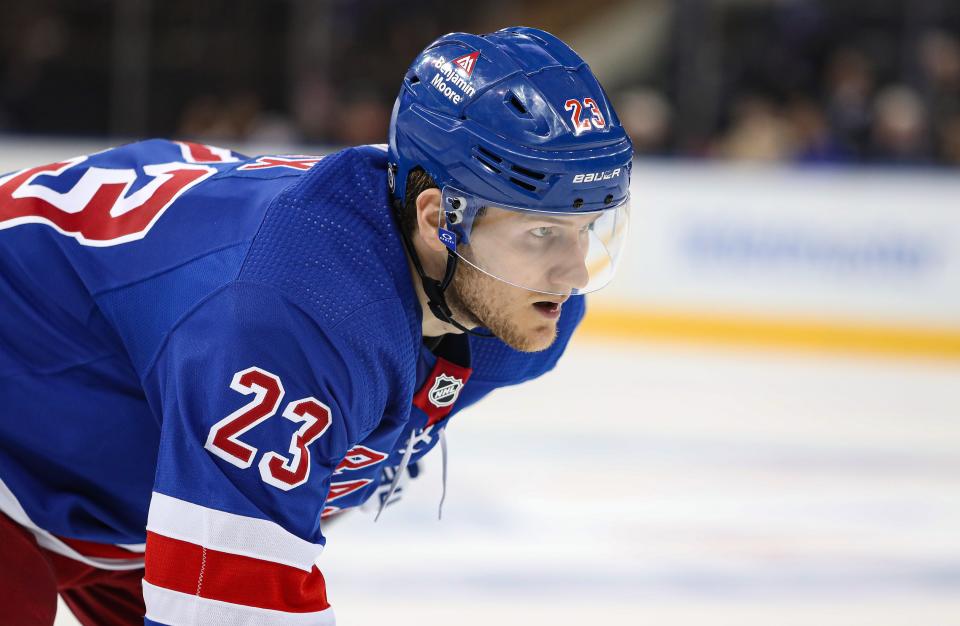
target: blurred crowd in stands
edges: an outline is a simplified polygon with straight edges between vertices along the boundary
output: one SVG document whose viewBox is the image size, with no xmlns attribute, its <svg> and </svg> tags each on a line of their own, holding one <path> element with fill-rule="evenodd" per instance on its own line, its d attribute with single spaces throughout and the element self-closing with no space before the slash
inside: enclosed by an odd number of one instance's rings
<svg viewBox="0 0 960 626">
<path fill-rule="evenodd" d="M 917 47 L 919 72 L 915 81 L 883 80 L 870 56 L 855 47 L 841 46 L 831 52 L 820 71 L 818 84 L 814 90 L 785 92 L 743 85 L 723 102 L 723 115 L 710 134 L 678 141 L 677 126 L 684 124 L 664 91 L 653 87 L 631 88 L 616 94 L 615 102 L 622 121 L 630 131 L 638 153 L 653 155 L 690 155 L 749 160 L 804 162 L 858 162 L 960 165 L 960 38 L 951 33 L 938 30 L 925 33 Z"/>
<path fill-rule="evenodd" d="M 154 3 L 132 39 L 149 38 L 149 64 L 140 80 L 119 79 L 125 52 L 116 42 L 117 10 L 110 2 L 79 3 L 48 0 L 27 5 L 0 0 L 6 19 L 0 22 L 0 134 L 84 135 L 125 137 L 132 134 L 186 137 L 224 143 L 343 145 L 384 142 L 393 99 L 407 64 L 430 37 L 453 30 L 485 32 L 510 22 L 535 23 L 564 35 L 578 23 L 563 17 L 578 5 L 572 1 L 497 3 L 497 12 L 479 4 L 453 13 L 441 0 L 412 1 L 399 13 L 393 3 L 377 0 L 313 3 L 322 10 L 302 12 L 309 3 L 278 0 L 195 3 L 182 0 Z M 944 0 L 867 1 L 872 10 L 858 14 L 857 2 L 820 0 L 748 2 L 735 11 L 712 8 L 709 44 L 694 71 L 678 71 L 679 58 L 705 42 L 692 40 L 677 16 L 653 72 L 607 88 L 639 155 L 696 157 L 810 163 L 884 163 L 960 166 L 960 10 Z M 143 90 L 144 114 L 138 124 L 117 124 L 116 111 L 131 109 L 126 88 Z M 909 6 L 933 3 L 942 8 L 933 19 L 910 19 Z M 595 0 L 593 9 L 615 11 L 621 0 Z M 694 9 L 723 4 L 704 0 L 686 0 Z"/>
</svg>

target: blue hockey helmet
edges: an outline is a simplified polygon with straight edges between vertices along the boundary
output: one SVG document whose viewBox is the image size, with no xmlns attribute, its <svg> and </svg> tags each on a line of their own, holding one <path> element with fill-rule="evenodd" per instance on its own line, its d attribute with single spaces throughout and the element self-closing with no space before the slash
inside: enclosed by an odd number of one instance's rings
<svg viewBox="0 0 960 626">
<path fill-rule="evenodd" d="M 536 28 L 513 27 L 482 36 L 457 32 L 440 37 L 422 52 L 407 71 L 390 122 L 388 179 L 395 204 L 403 206 L 408 174 L 418 166 L 433 178 L 442 192 L 439 237 L 453 254 L 487 274 L 516 286 L 543 293 L 563 295 L 590 292 L 607 284 L 612 277 L 625 239 L 628 219 L 632 145 L 603 89 L 583 59 L 557 37 Z"/>
</svg>

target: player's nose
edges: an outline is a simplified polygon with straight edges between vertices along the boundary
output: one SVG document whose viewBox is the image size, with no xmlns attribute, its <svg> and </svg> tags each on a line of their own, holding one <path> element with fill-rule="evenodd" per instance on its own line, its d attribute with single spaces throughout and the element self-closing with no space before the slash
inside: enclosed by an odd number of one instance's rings
<svg viewBox="0 0 960 626">
<path fill-rule="evenodd" d="M 589 272 L 587 267 L 585 250 L 580 250 L 578 245 L 578 250 L 572 250 L 567 254 L 555 265 L 551 274 L 551 282 L 559 287 L 559 291 L 566 293 L 584 288 L 589 282 Z"/>
</svg>

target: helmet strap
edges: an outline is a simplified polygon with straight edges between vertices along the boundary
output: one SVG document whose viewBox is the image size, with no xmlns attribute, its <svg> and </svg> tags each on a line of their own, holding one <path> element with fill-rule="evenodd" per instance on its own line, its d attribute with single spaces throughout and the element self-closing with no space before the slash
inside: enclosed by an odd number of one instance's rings
<svg viewBox="0 0 960 626">
<path fill-rule="evenodd" d="M 421 282 L 423 290 L 428 300 L 428 306 L 433 315 L 442 321 L 451 325 L 465 333 L 478 337 L 491 338 L 496 337 L 491 333 L 480 333 L 468 328 L 454 318 L 453 313 L 446 301 L 445 292 L 452 282 L 458 263 L 458 257 L 448 247 L 446 265 L 443 279 L 439 281 L 428 276 L 424 270 L 414 246 L 408 235 L 401 226 L 401 239 Z"/>
</svg>

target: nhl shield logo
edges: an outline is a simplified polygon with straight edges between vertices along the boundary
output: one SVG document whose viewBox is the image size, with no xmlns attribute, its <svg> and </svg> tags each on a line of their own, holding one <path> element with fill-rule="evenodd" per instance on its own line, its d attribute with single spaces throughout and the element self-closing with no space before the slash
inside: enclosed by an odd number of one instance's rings
<svg viewBox="0 0 960 626">
<path fill-rule="evenodd" d="M 434 383 L 427 396 L 430 403 L 439 408 L 450 406 L 455 402 L 464 383 L 462 379 L 457 378 L 443 374 L 439 374 L 435 380 Z"/>
</svg>

